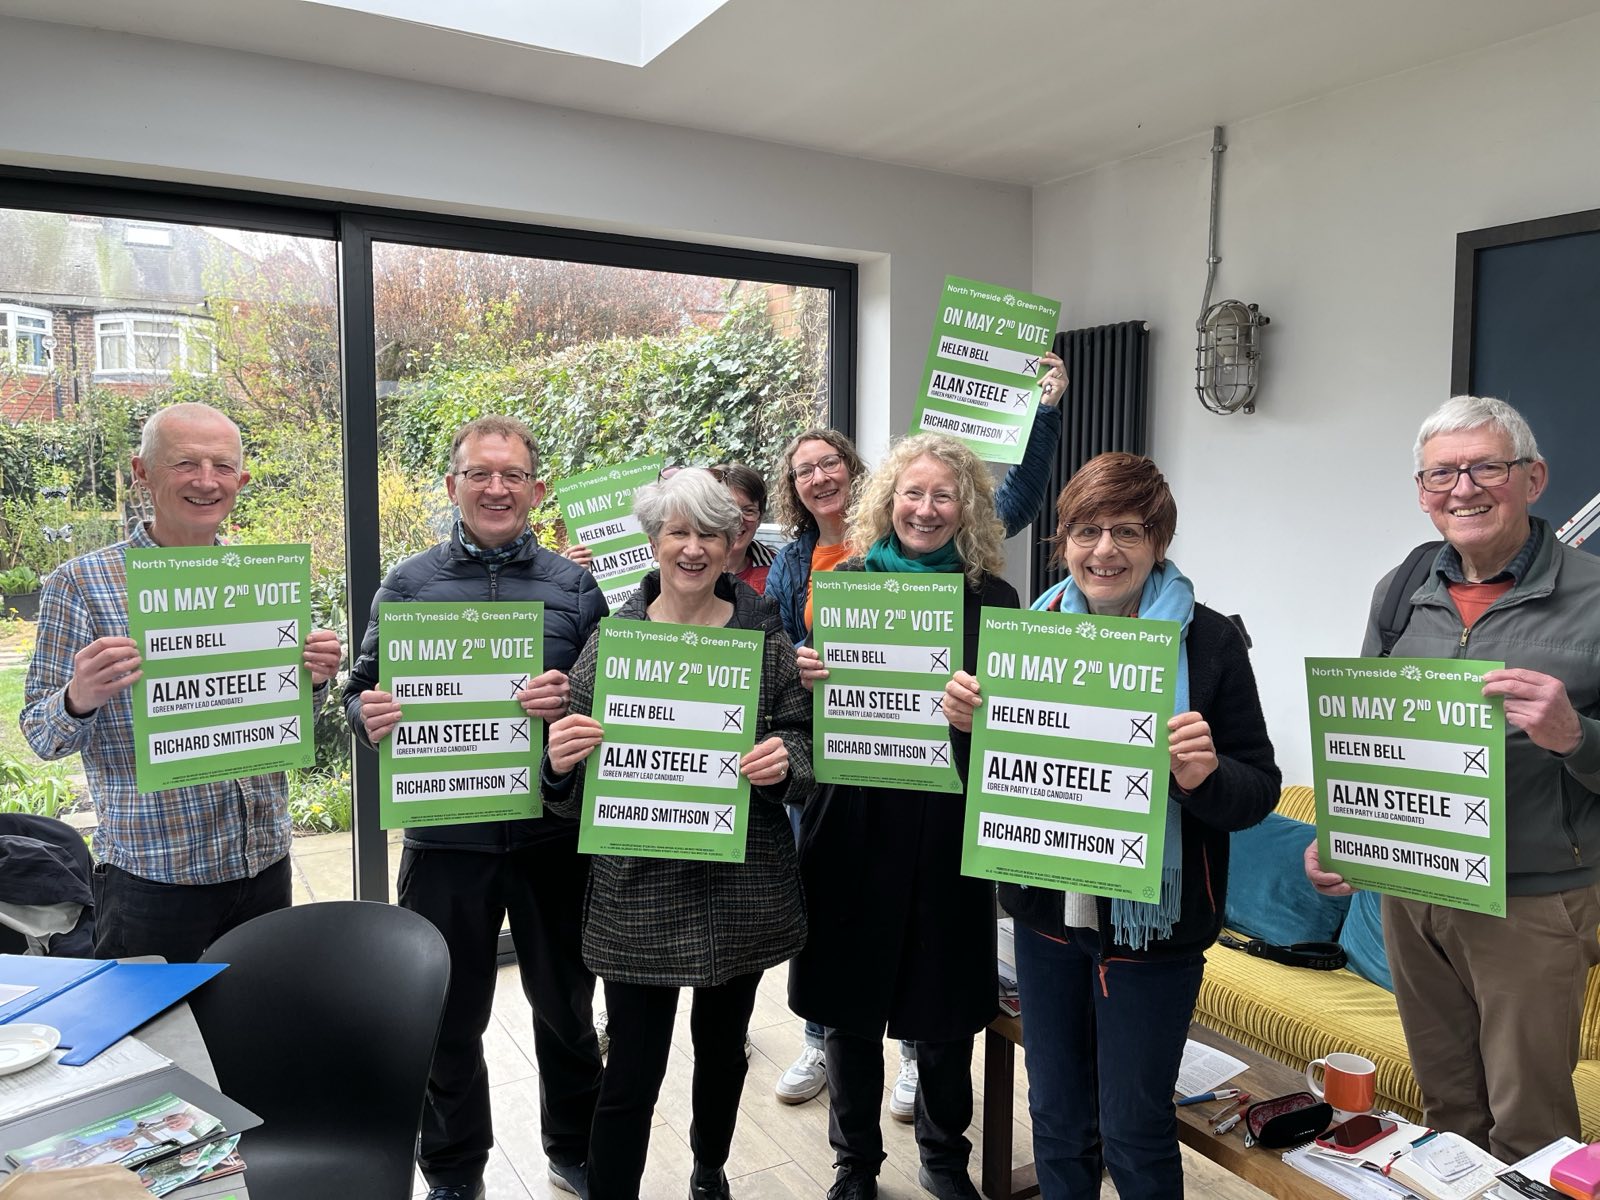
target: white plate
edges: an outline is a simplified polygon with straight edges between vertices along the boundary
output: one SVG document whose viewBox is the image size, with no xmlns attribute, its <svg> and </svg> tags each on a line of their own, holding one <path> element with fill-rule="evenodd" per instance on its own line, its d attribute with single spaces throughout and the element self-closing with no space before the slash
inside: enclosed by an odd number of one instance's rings
<svg viewBox="0 0 1600 1200">
<path fill-rule="evenodd" d="M 0 1026 L 0 1075 L 21 1071 L 45 1059 L 60 1041 L 60 1032 L 52 1026 L 23 1023 Z"/>
</svg>

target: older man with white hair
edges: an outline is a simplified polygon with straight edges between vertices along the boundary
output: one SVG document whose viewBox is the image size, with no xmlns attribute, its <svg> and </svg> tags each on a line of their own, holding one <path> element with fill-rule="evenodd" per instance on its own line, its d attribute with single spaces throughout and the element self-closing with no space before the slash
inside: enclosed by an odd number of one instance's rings
<svg viewBox="0 0 1600 1200">
<path fill-rule="evenodd" d="M 1507 911 L 1503 918 L 1385 895 L 1382 899 L 1385 944 L 1408 1048 L 1429 1125 L 1459 1133 L 1509 1162 L 1530 1154 L 1557 1136 L 1581 1136 L 1573 1079 L 1588 970 L 1600 960 L 1600 670 L 1600 559 L 1562 544 L 1548 524 L 1528 511 L 1547 485 L 1548 468 L 1525 419 L 1498 399 L 1462 396 L 1447 401 L 1424 421 L 1415 444 L 1418 501 L 1444 539 L 1425 581 L 1410 594 L 1409 619 L 1391 651 L 1400 656 L 1504 661 L 1507 667 L 1486 674 L 1483 695 L 1504 699 L 1507 875 Z M 1381 653 L 1380 611 L 1398 572 L 1390 572 L 1376 588 L 1363 653 Z M 1314 842 L 1306 851 L 1306 874 L 1319 892 L 1344 895 L 1351 890 L 1339 875 L 1321 870 Z"/>
<path fill-rule="evenodd" d="M 36 648 L 27 676 L 20 725 L 33 750 L 46 760 L 81 753 L 98 820 L 94 841 L 97 958 L 155 954 L 173 961 L 194 961 L 220 935 L 255 916 L 291 904 L 287 778 L 282 772 L 147 793 L 137 791 L 130 688 L 140 677 L 141 658 L 128 632 L 125 561 L 127 548 L 210 546 L 246 481 L 240 432 L 232 419 L 206 404 L 175 404 L 159 410 L 145 424 L 131 471 L 152 497 L 154 518 L 133 528 L 126 539 L 70 560 L 48 576 L 41 599 Z M 303 655 L 318 696 L 336 672 L 343 649 L 334 631 L 310 632 Z"/>
</svg>

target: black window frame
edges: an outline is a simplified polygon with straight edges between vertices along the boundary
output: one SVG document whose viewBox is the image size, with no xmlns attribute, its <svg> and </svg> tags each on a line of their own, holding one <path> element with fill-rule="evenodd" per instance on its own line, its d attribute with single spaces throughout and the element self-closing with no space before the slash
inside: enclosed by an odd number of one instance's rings
<svg viewBox="0 0 1600 1200">
<path fill-rule="evenodd" d="M 248 191 L 134 178 L 58 172 L 0 165 L 0 208 L 48 211 L 158 222 L 229 227 L 332 241 L 336 246 L 343 432 L 347 586 L 352 638 L 357 644 L 380 580 L 377 511 L 378 440 L 372 252 L 375 241 L 824 288 L 830 291 L 830 425 L 853 438 L 856 424 L 856 340 L 859 272 L 855 263 L 748 249 Z M 389 901 L 386 832 L 377 826 L 377 755 L 355 742 L 353 749 L 353 893 L 358 899 Z M 502 934 L 502 954 L 510 947 Z"/>
</svg>

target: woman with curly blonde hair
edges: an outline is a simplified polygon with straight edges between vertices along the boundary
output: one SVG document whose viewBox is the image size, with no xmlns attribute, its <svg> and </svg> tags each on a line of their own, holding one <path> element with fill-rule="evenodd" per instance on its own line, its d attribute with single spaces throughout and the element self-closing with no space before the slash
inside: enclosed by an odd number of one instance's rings
<svg viewBox="0 0 1600 1200">
<path fill-rule="evenodd" d="M 830 1141 L 837 1157 L 831 1200 L 871 1200 L 884 1156 L 879 1118 L 884 1086 L 883 1036 L 912 1040 L 920 1078 L 912 1115 L 921 1157 L 920 1184 L 940 1200 L 979 1200 L 966 1168 L 972 1147 L 964 1134 L 972 1119 L 971 1059 L 974 1036 L 993 1018 L 997 991 L 993 885 L 960 875 L 963 817 L 962 795 L 838 785 L 802 819 L 801 864 L 810 930 L 806 946 L 790 967 L 790 1005 L 797 1014 L 824 1026 Z M 1016 591 L 999 576 L 1005 528 L 996 516 L 988 470 L 964 445 L 940 435 L 918 435 L 899 443 L 865 486 L 848 528 L 853 557 L 839 569 L 960 574 L 965 578 L 962 666 L 971 673 L 976 663 L 981 608 L 1020 606 Z M 809 688 L 829 675 L 814 648 L 796 651 L 802 682 Z M 964 777 L 969 745 L 967 735 L 952 731 L 953 758 Z"/>
<path fill-rule="evenodd" d="M 964 445 L 941 434 L 922 434 L 899 441 L 864 487 L 848 525 L 847 540 L 852 555 L 861 559 L 873 570 L 899 570 L 904 568 L 874 566 L 871 559 L 884 557 L 900 541 L 898 553 L 905 555 L 908 549 L 895 532 L 896 506 L 906 509 L 905 517 L 913 539 L 928 540 L 921 530 L 928 524 L 944 529 L 936 497 L 944 493 L 927 491 L 913 481 L 902 486 L 902 477 L 919 459 L 930 459 L 925 468 L 948 477 L 956 519 L 940 556 L 953 565 L 937 569 L 962 570 L 970 588 L 979 588 L 985 575 L 997 575 L 1005 568 L 1002 545 L 1007 533 L 995 513 L 993 481 L 986 466 Z M 921 493 L 927 512 L 920 517 L 903 500 L 908 493 Z"/>
</svg>

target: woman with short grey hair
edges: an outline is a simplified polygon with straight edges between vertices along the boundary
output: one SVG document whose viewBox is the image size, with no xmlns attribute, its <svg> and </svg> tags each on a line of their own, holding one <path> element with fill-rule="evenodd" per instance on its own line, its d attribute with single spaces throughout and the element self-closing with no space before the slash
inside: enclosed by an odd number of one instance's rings
<svg viewBox="0 0 1600 1200">
<path fill-rule="evenodd" d="M 667 1064 L 680 988 L 694 989 L 690 1018 L 694 1063 L 690 1193 L 693 1200 L 728 1200 L 725 1169 L 747 1067 L 743 1044 L 762 971 L 793 956 L 805 942 L 806 924 L 795 851 L 784 804 L 803 805 L 812 794 L 810 698 L 800 683 L 793 648 L 771 606 L 724 571 L 742 517 L 726 489 L 707 471 L 691 468 L 638 490 L 633 507 L 659 562 L 616 616 L 625 620 L 761 630 L 764 642 L 754 746 L 739 765 L 752 786 L 743 863 L 598 855 L 593 860 L 583 916 L 582 947 L 585 964 L 606 983 L 610 1046 L 588 1148 L 588 1200 L 636 1200 L 646 1158 L 653 1112 Z M 545 803 L 557 815 L 575 817 L 582 810 L 584 781 L 579 767 L 605 736 L 592 714 L 599 639 L 592 636 L 569 675 L 569 715 L 551 725 L 540 779 Z"/>
<path fill-rule="evenodd" d="M 728 491 L 709 471 L 702 469 L 684 469 L 663 480 L 641 487 L 635 494 L 633 511 L 645 533 L 654 545 L 665 523 L 675 516 L 707 535 L 721 535 L 730 546 L 740 531 L 742 516 Z"/>
</svg>

